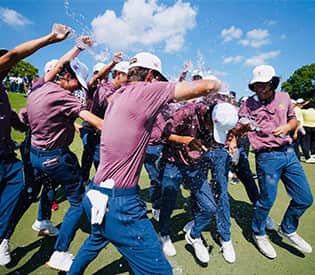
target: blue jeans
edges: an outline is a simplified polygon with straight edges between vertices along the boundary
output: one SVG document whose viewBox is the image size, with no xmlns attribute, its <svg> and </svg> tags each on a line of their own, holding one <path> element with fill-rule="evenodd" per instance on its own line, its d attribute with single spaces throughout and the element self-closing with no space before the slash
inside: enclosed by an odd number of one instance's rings
<svg viewBox="0 0 315 275">
<path fill-rule="evenodd" d="M 194 225 L 191 231 L 191 236 L 194 238 L 198 238 L 201 236 L 201 232 L 207 227 L 212 217 L 216 211 L 216 204 L 213 197 L 212 192 L 207 179 L 207 168 L 199 163 L 191 166 L 177 165 L 174 163 L 167 163 L 165 167 L 162 183 L 162 189 L 160 218 L 159 222 L 160 228 L 160 234 L 163 236 L 170 234 L 170 217 L 175 207 L 177 195 L 179 190 L 180 183 L 185 182 L 191 193 L 191 197 L 193 201 Z"/>
<path fill-rule="evenodd" d="M 108 195 L 108 209 L 101 224 L 93 224 L 91 234 L 84 242 L 76 256 L 68 274 L 71 275 L 83 273 L 87 266 L 110 241 L 127 260 L 131 268 L 136 275 L 145 274 L 163 274 L 167 275 L 172 274 L 172 269 L 162 251 L 161 246 L 155 231 L 150 221 L 146 215 L 147 210 L 145 204 L 140 198 L 138 192 L 138 187 L 127 188 L 123 189 L 108 189 L 94 186 L 92 181 L 90 188 L 98 190 Z M 85 211 L 90 220 L 91 215 L 91 204 L 86 195 L 83 201 Z"/>
<path fill-rule="evenodd" d="M 88 128 L 88 123 L 84 121 L 82 125 L 84 126 L 84 127 L 80 129 L 80 134 L 82 141 L 83 146 L 83 150 L 81 162 L 82 166 L 82 173 L 83 181 L 88 181 L 90 173 L 90 170 L 93 162 L 94 164 L 95 169 L 97 169 L 100 161 L 100 135 L 93 129 Z"/>
<path fill-rule="evenodd" d="M 252 223 L 252 229 L 255 235 L 265 235 L 265 229 L 266 219 L 275 201 L 277 193 L 279 180 L 281 179 L 289 196 L 292 198 L 281 223 L 281 229 L 287 234 L 295 232 L 297 230 L 299 219 L 308 207 L 312 205 L 313 201 L 313 197 L 306 177 L 303 169 L 295 153 L 293 146 L 289 145 L 288 146 L 278 147 L 277 150 L 264 151 L 256 152 L 256 168 L 261 192 L 257 202 Z"/>
<path fill-rule="evenodd" d="M 230 161 L 230 157 L 226 149 L 222 148 L 216 148 L 206 152 L 203 156 L 203 162 L 208 164 L 208 166 L 211 170 L 212 174 L 212 190 L 214 194 L 218 194 L 218 196 L 215 196 L 217 205 L 216 217 L 217 229 L 223 241 L 229 241 L 231 238 L 231 234 L 230 207 L 228 193 L 228 174 Z"/>
<path fill-rule="evenodd" d="M 70 206 L 65 216 L 59 232 L 59 235 L 55 245 L 55 250 L 60 251 L 67 251 L 73 238 L 78 225 L 78 223 L 83 212 L 82 201 L 84 190 L 83 183 L 82 185 L 81 170 L 77 158 L 69 149 L 58 149 L 47 151 L 38 149 L 32 146 L 30 155 L 32 164 L 34 168 L 47 175 L 53 180 L 63 185 L 65 193 L 70 204 Z"/>
<path fill-rule="evenodd" d="M 253 180 L 253 175 L 250 168 L 248 157 L 248 153 L 245 148 L 241 147 L 239 148 L 240 156 L 239 161 L 235 168 L 235 172 L 237 176 L 244 186 L 247 194 L 249 198 L 254 206 L 259 197 L 259 193 L 258 188 L 254 179 Z"/>
<path fill-rule="evenodd" d="M 24 184 L 23 177 L 23 172 L 22 162 L 17 159 L 12 155 L 12 157 L 6 158 L 0 157 L 0 240 L 6 237 L 5 235 L 11 216 L 14 214 L 13 211 L 18 200 Z"/>
<path fill-rule="evenodd" d="M 148 174 L 150 181 L 150 200 L 152 204 L 152 208 L 156 209 L 160 209 L 161 187 L 161 183 L 164 170 L 165 163 L 163 163 L 162 156 L 163 145 L 161 144 L 158 144 L 154 145 L 148 145 L 146 150 L 144 162 L 144 166 Z"/>
</svg>

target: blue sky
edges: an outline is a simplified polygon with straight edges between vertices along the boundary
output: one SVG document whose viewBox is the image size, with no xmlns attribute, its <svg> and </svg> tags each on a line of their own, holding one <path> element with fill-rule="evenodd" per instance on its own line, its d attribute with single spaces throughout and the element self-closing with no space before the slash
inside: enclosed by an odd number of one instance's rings
<svg viewBox="0 0 315 275">
<path fill-rule="evenodd" d="M 0 0 L 0 35 L 2 39 L 0 47 L 9 49 L 20 43 L 49 33 L 54 22 L 66 24 L 72 27 L 78 35 L 92 35 L 97 43 L 92 49 L 93 53 L 84 52 L 78 57 L 88 65 L 91 71 L 94 64 L 103 58 L 105 63 L 109 61 L 113 53 L 122 50 L 127 60 L 139 51 L 151 51 L 161 58 L 164 72 L 171 79 L 176 79 L 182 69 L 185 62 L 191 62 L 191 70 L 202 70 L 204 74 L 213 74 L 227 83 L 239 96 L 251 94 L 246 85 L 251 77 L 254 66 L 261 64 L 269 64 L 274 66 L 278 74 L 284 82 L 298 67 L 315 62 L 315 1 L 272 1 L 260 0 L 244 1 L 232 0 L 228 1 L 188 0 L 176 1 L 154 0 L 25 0 Z M 69 40 L 49 46 L 40 50 L 26 60 L 36 66 L 42 74 L 44 65 L 48 60 L 59 57 L 73 46 L 74 40 Z"/>
</svg>

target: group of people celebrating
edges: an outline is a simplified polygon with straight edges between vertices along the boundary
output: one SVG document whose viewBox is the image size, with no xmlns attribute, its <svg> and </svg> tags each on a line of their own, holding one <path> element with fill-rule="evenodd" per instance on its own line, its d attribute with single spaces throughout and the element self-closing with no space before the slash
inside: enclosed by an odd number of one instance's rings
<svg viewBox="0 0 315 275">
<path fill-rule="evenodd" d="M 200 235 L 215 217 L 223 258 L 230 263 L 235 263 L 236 256 L 231 237 L 230 207 L 228 192 L 228 174 L 232 163 L 238 176 L 244 185 L 254 210 L 251 226 L 254 240 L 260 252 L 272 260 L 278 255 L 266 236 L 266 229 L 274 229 L 273 221 L 269 214 L 277 195 L 278 183 L 281 178 L 291 200 L 277 232 L 303 253 L 312 253 L 312 247 L 297 232 L 300 216 L 313 204 L 313 197 L 305 174 L 293 147 L 291 133 L 299 126 L 289 95 L 285 92 L 276 92 L 280 80 L 273 67 L 266 65 L 256 66 L 249 87 L 255 94 L 244 101 L 239 109 L 230 102 L 229 92 L 225 84 L 213 76 L 194 75 L 192 81 L 185 81 L 187 70 L 177 82 L 168 81 L 163 73 L 161 59 L 149 52 L 140 52 L 128 61 L 123 61 L 122 53 L 116 53 L 109 64 L 98 64 L 94 67 L 92 77 L 88 81 L 88 67 L 77 58 L 81 51 L 93 45 L 91 37 L 83 36 L 77 38 L 75 46 L 60 58 L 46 63 L 44 76 L 34 81 L 27 97 L 27 106 L 17 115 L 11 108 L 5 88 L 1 85 L 0 96 L 0 183 L 0 265 L 7 265 L 11 260 L 9 241 L 15 227 L 25 212 L 40 193 L 38 215 L 32 227 L 42 236 L 58 236 L 55 245 L 55 249 L 47 264 L 50 268 L 74 274 L 83 274 L 88 265 L 110 241 L 126 259 L 134 274 L 172 274 L 172 268 L 166 257 L 177 255 L 171 236 L 171 218 L 181 183 L 190 191 L 192 221 L 184 221 L 185 240 L 193 247 L 196 258 L 202 263 L 209 263 L 209 253 Z M 16 63 L 44 46 L 65 40 L 71 29 L 65 25 L 55 24 L 52 32 L 44 37 L 26 42 L 9 51 L 0 50 L 0 75 L 2 81 Z M 70 205 L 59 229 L 51 224 L 51 206 L 54 200 L 55 188 L 61 184 Z M 143 163 L 149 175 L 153 218 L 158 222 L 158 235 L 147 215 L 147 209 L 139 194 L 139 179 Z M 69 248 L 84 211 L 91 225 L 91 231 L 75 257 L 70 253 Z M 23 164 L 16 156 L 14 143 L 10 137 L 11 126 L 27 133 L 22 149 Z M 249 166 L 248 151 L 242 145 L 243 139 L 247 139 L 255 152 L 256 170 L 259 186 L 258 190 Z M 76 155 L 69 149 L 76 131 L 81 135 L 83 146 L 81 167 Z M 90 180 L 90 169 L 93 163 L 96 169 L 95 177 Z M 84 91 L 85 97 L 77 98 L 78 90 Z M 81 126 L 75 122 L 79 116 L 83 121 Z M 211 182 L 207 179 L 211 170 Z M 107 78 L 110 71 L 113 78 Z"/>
</svg>

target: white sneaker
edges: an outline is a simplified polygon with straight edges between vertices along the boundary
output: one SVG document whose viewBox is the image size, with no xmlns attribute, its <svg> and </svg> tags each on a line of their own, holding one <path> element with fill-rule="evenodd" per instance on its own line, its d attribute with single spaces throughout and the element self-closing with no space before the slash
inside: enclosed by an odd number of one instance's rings
<svg viewBox="0 0 315 275">
<path fill-rule="evenodd" d="M 51 256 L 48 262 L 46 263 L 48 267 L 55 270 L 67 272 L 69 271 L 73 261 L 74 257 L 71 253 L 62 251 L 54 251 L 54 252 Z"/>
<path fill-rule="evenodd" d="M 11 260 L 10 251 L 9 240 L 7 239 L 3 239 L 0 245 L 0 266 L 4 266 L 10 262 Z"/>
<path fill-rule="evenodd" d="M 295 232 L 288 234 L 285 233 L 279 228 L 278 232 L 280 236 L 285 238 L 286 239 L 295 247 L 302 252 L 307 253 L 312 253 L 312 248 L 310 244 L 305 241 L 302 237 Z"/>
<path fill-rule="evenodd" d="M 153 219 L 157 221 L 158 223 L 159 221 L 160 213 L 160 209 L 156 209 L 152 208 L 152 213 Z"/>
<path fill-rule="evenodd" d="M 192 220 L 187 223 L 186 224 L 183 228 L 183 230 L 186 234 L 188 231 L 192 231 L 191 230 L 194 225 L 194 220 Z"/>
<path fill-rule="evenodd" d="M 234 248 L 231 240 L 229 241 L 222 241 L 221 239 L 221 251 L 224 259 L 229 263 L 234 263 L 236 260 L 236 256 Z"/>
<path fill-rule="evenodd" d="M 175 256 L 176 254 L 176 250 L 169 235 L 165 235 L 167 236 L 159 236 L 160 241 L 162 246 L 163 254 L 164 252 L 165 256 Z"/>
<path fill-rule="evenodd" d="M 50 220 L 46 220 L 40 221 L 37 220 L 33 223 L 32 228 L 33 230 L 37 232 L 39 236 L 45 236 L 54 237 L 58 235 L 59 233 L 59 231 L 57 227 L 53 226 L 52 222 Z"/>
<path fill-rule="evenodd" d="M 309 163 L 307 164 L 311 163 L 315 163 L 315 158 L 309 157 L 311 158 L 306 159 L 305 162 L 305 163 Z"/>
<path fill-rule="evenodd" d="M 210 259 L 208 251 L 206 247 L 205 247 L 201 238 L 192 238 L 190 234 L 190 230 L 185 234 L 185 238 L 186 240 L 194 249 L 195 254 L 199 261 L 203 263 L 208 263 Z"/>
<path fill-rule="evenodd" d="M 261 236 L 255 235 L 253 233 L 253 239 L 255 242 L 258 248 L 262 253 L 263 254 L 267 257 L 271 259 L 277 258 L 275 257 L 277 256 L 276 252 L 273 247 L 270 243 L 266 235 Z"/>
</svg>

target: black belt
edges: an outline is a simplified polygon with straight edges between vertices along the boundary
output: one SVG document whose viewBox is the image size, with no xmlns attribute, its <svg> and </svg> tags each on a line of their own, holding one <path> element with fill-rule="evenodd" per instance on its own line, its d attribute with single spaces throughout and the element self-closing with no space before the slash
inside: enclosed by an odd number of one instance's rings
<svg viewBox="0 0 315 275">
<path fill-rule="evenodd" d="M 259 153 L 272 152 L 274 151 L 279 152 L 284 152 L 288 150 L 288 149 L 293 147 L 292 146 L 291 144 L 287 144 L 285 145 L 284 145 L 276 147 L 267 148 L 259 150 L 255 150 L 255 153 Z"/>
</svg>

